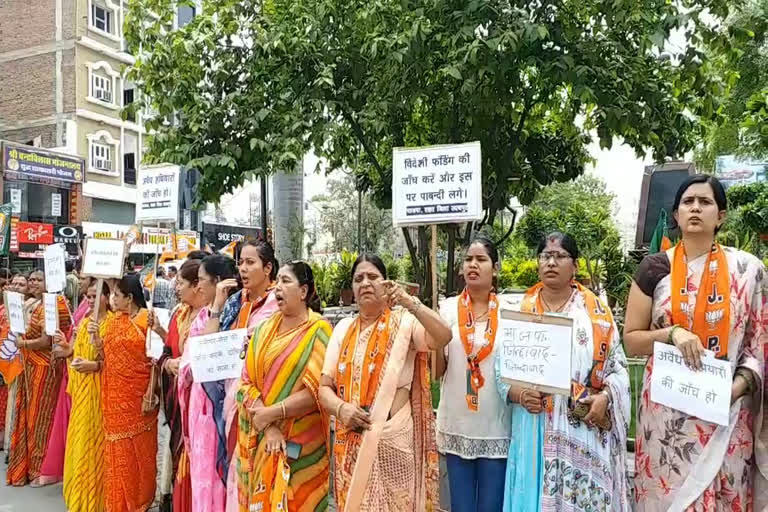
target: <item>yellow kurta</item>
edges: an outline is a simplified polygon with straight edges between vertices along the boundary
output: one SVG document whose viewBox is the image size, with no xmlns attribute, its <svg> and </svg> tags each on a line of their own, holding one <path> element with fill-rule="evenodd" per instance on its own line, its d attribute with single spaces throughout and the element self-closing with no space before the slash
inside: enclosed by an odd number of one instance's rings
<svg viewBox="0 0 768 512">
<path fill-rule="evenodd" d="M 63 493 L 67 508 L 71 512 L 99 512 L 105 510 L 103 473 L 104 455 L 103 451 L 104 437 L 101 403 L 101 373 L 83 374 L 69 367 L 69 381 L 67 390 L 71 397 L 72 404 L 68 431 L 64 472 Z M 95 361 L 98 355 L 97 349 L 91 344 L 87 328 L 90 319 L 89 315 L 83 319 L 78 328 L 72 357 Z M 100 335 L 104 336 L 106 321 L 113 315 L 109 312 L 100 325 Z"/>
</svg>

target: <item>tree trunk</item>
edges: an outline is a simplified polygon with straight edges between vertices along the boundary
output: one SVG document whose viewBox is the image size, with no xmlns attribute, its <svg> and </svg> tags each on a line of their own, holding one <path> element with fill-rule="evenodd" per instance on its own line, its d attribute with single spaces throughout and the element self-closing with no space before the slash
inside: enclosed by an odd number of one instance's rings
<svg viewBox="0 0 768 512">
<path fill-rule="evenodd" d="M 408 249 L 417 284 L 420 284 L 423 288 L 422 269 L 420 264 L 419 253 L 411 238 L 409 228 L 403 226 L 402 230 Z"/>
<path fill-rule="evenodd" d="M 421 298 L 424 303 L 432 307 L 432 278 L 430 270 L 431 268 L 431 260 L 429 248 L 429 243 L 426 226 L 418 226 L 418 249 L 421 260 L 421 268 L 425 270 L 422 275 L 422 289 Z"/>
</svg>

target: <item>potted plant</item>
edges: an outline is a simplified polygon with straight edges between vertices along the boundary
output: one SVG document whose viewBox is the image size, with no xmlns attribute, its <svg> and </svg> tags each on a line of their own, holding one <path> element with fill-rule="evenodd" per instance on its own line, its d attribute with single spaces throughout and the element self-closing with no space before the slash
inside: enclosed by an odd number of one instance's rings
<svg viewBox="0 0 768 512">
<path fill-rule="evenodd" d="M 340 288 L 341 302 L 343 306 L 349 306 L 353 304 L 352 277 L 352 269 L 354 262 L 357 258 L 357 254 L 349 251 L 343 250 L 341 254 L 341 261 L 338 263 L 336 277 Z"/>
</svg>

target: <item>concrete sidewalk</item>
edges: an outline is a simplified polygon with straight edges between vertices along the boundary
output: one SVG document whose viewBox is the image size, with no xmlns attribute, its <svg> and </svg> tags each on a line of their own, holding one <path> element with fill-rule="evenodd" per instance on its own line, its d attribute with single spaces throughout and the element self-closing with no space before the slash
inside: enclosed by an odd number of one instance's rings
<svg viewBox="0 0 768 512">
<path fill-rule="evenodd" d="M 62 488 L 61 484 L 52 485 L 39 488 L 26 487 L 10 487 L 6 485 L 6 476 L 5 451 L 0 451 L 0 512 L 23 512 L 35 511 L 48 512 L 62 512 L 66 511 L 62 495 Z"/>
</svg>

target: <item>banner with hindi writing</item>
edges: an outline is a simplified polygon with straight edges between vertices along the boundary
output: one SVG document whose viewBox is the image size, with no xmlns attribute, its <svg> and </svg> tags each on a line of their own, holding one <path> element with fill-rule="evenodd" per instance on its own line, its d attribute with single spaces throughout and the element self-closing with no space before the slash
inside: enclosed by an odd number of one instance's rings
<svg viewBox="0 0 768 512">
<path fill-rule="evenodd" d="M 247 338 L 247 329 L 237 329 L 231 331 L 227 331 L 206 335 L 190 337 L 187 342 L 184 357 L 182 364 L 190 364 L 194 381 L 200 383 L 240 377 L 244 362 L 241 357 Z"/>
<path fill-rule="evenodd" d="M 479 141 L 464 144 L 435 146 L 412 148 L 393 148 L 392 216 L 394 226 L 421 225 L 445 223 L 458 223 L 479 220 L 483 217 L 482 197 L 481 148 Z"/>
<path fill-rule="evenodd" d="M 726 426 L 729 422 L 732 379 L 733 380 L 731 363 L 726 360 L 716 359 L 711 351 L 706 351 L 702 356 L 702 369 L 697 371 L 688 368 L 679 349 L 666 343 L 654 342 L 653 371 L 651 377 L 650 399 L 654 402 L 680 411 L 703 420 Z"/>
<path fill-rule="evenodd" d="M 500 319 L 495 341 L 499 343 L 500 371 L 502 380 L 512 384 L 521 384 L 543 392 L 570 395 L 571 377 L 573 320 L 567 317 L 552 315 L 541 315 L 503 310 L 500 314 Z"/>
</svg>

